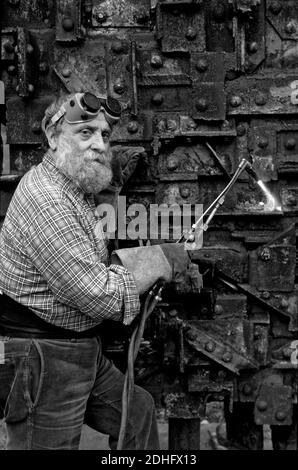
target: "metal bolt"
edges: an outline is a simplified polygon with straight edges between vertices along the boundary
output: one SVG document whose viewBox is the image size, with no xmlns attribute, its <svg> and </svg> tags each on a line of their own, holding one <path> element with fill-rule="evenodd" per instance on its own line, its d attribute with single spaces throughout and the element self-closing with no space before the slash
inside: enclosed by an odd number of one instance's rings
<svg viewBox="0 0 298 470">
<path fill-rule="evenodd" d="M 127 126 L 127 129 L 129 133 L 133 134 L 137 132 L 138 130 L 138 123 L 135 121 L 130 121 Z"/>
<path fill-rule="evenodd" d="M 28 54 L 32 54 L 34 50 L 33 46 L 30 44 L 28 44 L 26 48 L 26 50 Z"/>
<path fill-rule="evenodd" d="M 266 410 L 268 405 L 266 401 L 262 400 L 261 400 L 257 402 L 257 407 L 259 411 L 264 411 Z"/>
<path fill-rule="evenodd" d="M 62 25 L 63 29 L 67 32 L 72 31 L 74 28 L 74 22 L 72 18 L 70 17 L 64 17 L 62 21 Z"/>
<path fill-rule="evenodd" d="M 70 77 L 70 76 L 72 72 L 70 68 L 68 67 L 64 67 L 61 73 L 62 73 L 62 76 L 66 78 Z"/>
<path fill-rule="evenodd" d="M 247 396 L 251 395 L 253 390 L 251 384 L 247 383 L 245 383 L 242 388 L 242 393 L 246 396 Z"/>
<path fill-rule="evenodd" d="M 43 61 L 44 62 L 40 62 L 39 67 L 39 69 L 40 73 L 45 74 L 49 71 L 49 67 L 47 63 Z"/>
<path fill-rule="evenodd" d="M 180 194 L 182 198 L 186 198 L 185 199 L 189 197 L 190 193 L 190 189 L 188 188 L 181 188 L 180 190 Z"/>
<path fill-rule="evenodd" d="M 191 341 L 195 341 L 197 337 L 197 334 L 192 331 L 188 331 L 186 334 L 186 338 Z"/>
<path fill-rule="evenodd" d="M 233 107 L 238 107 L 242 104 L 242 100 L 240 96 L 235 95 L 230 98 L 230 105 Z"/>
<path fill-rule="evenodd" d="M 113 52 L 118 53 L 122 53 L 124 49 L 123 43 L 120 41 L 116 41 L 112 43 L 111 48 Z"/>
<path fill-rule="evenodd" d="M 208 102 L 205 98 L 201 98 L 196 102 L 196 106 L 197 110 L 202 112 L 207 110 L 208 108 Z"/>
<path fill-rule="evenodd" d="M 264 299 L 269 299 L 271 295 L 268 291 L 263 291 L 262 293 L 261 291 L 260 297 Z"/>
<path fill-rule="evenodd" d="M 194 40 L 196 38 L 197 34 L 196 30 L 192 27 L 189 27 L 186 32 L 185 37 L 189 40 Z"/>
<path fill-rule="evenodd" d="M 255 103 L 260 106 L 265 105 L 267 101 L 267 97 L 264 93 L 260 92 L 255 96 Z"/>
<path fill-rule="evenodd" d="M 156 105 L 161 105 L 163 102 L 163 97 L 161 93 L 156 93 L 152 98 L 152 103 Z"/>
<path fill-rule="evenodd" d="M 286 414 L 286 413 L 282 411 L 277 411 L 279 412 L 276 412 L 275 416 L 278 421 L 283 421 L 285 420 L 287 415 Z"/>
<path fill-rule="evenodd" d="M 294 22 L 295 21 L 289 21 L 285 27 L 285 32 L 290 35 L 296 32 L 296 26 Z"/>
<path fill-rule="evenodd" d="M 213 17 L 218 21 L 222 20 L 223 17 L 225 13 L 225 10 L 224 5 L 223 5 L 218 2 L 216 6 L 213 10 Z"/>
<path fill-rule="evenodd" d="M 215 351 L 216 347 L 215 343 L 211 341 L 207 341 L 209 342 L 206 342 L 204 347 L 206 351 L 211 353 Z"/>
<path fill-rule="evenodd" d="M 169 157 L 167 160 L 167 169 L 171 171 L 175 170 L 176 168 L 177 170 L 178 164 L 178 159 L 175 157 Z"/>
<path fill-rule="evenodd" d="M 282 8 L 282 5 L 280 1 L 276 0 L 271 3 L 270 7 L 269 7 L 271 12 L 276 15 L 279 14 Z"/>
<path fill-rule="evenodd" d="M 169 311 L 169 315 L 172 317 L 176 317 L 178 315 L 178 311 L 175 309 L 173 309 Z"/>
<path fill-rule="evenodd" d="M 232 354 L 229 352 L 225 352 L 222 357 L 222 359 L 223 361 L 229 363 L 227 362 L 231 362 L 232 358 Z"/>
<path fill-rule="evenodd" d="M 267 138 L 266 137 L 262 137 L 259 139 L 258 146 L 261 148 L 266 148 L 268 146 L 269 142 Z"/>
<path fill-rule="evenodd" d="M 268 247 L 264 247 L 263 250 L 262 248 L 259 254 L 259 259 L 263 260 L 261 261 L 266 261 L 270 260 L 271 256 L 270 249 Z"/>
<path fill-rule="evenodd" d="M 34 91 L 34 86 L 32 84 L 28 84 L 28 91 L 29 93 L 33 93 Z"/>
<path fill-rule="evenodd" d="M 163 60 L 161 56 L 157 54 L 153 54 L 155 55 L 152 55 L 150 63 L 152 67 L 157 68 L 161 68 L 163 65 Z"/>
<path fill-rule="evenodd" d="M 252 54 L 256 53 L 258 50 L 258 43 L 254 41 L 255 42 L 251 42 L 248 46 L 248 51 Z"/>
<path fill-rule="evenodd" d="M 14 65 L 10 65 L 9 67 L 8 65 L 7 71 L 9 75 L 15 75 L 16 71 L 16 67 Z"/>
<path fill-rule="evenodd" d="M 4 48 L 6 52 L 6 53 L 10 54 L 14 53 L 15 48 L 14 47 L 13 43 L 10 41 L 6 41 L 3 46 L 4 46 Z"/>
<path fill-rule="evenodd" d="M 208 63 L 206 59 L 200 59 L 196 64 L 196 69 L 200 72 L 205 72 L 208 68 Z"/>
<path fill-rule="evenodd" d="M 244 124 L 239 124 L 236 129 L 238 137 L 239 136 L 244 136 L 246 133 L 246 128 Z"/>
<path fill-rule="evenodd" d="M 217 304 L 216 304 L 214 308 L 214 312 L 217 316 L 218 315 L 222 314 L 224 310 L 222 306 L 223 305 Z"/>
<path fill-rule="evenodd" d="M 32 132 L 36 134 L 39 134 L 41 131 L 41 126 L 40 122 L 36 121 L 34 122 L 33 123 L 31 127 Z"/>
<path fill-rule="evenodd" d="M 108 16 L 107 13 L 103 12 L 99 12 L 94 15 L 95 19 L 98 23 L 104 23 L 106 20 Z"/>
<path fill-rule="evenodd" d="M 119 94 L 123 94 L 125 90 L 125 86 L 123 80 L 121 79 L 117 79 L 114 84 L 113 88 L 116 93 Z"/>
<path fill-rule="evenodd" d="M 284 144 L 286 149 L 291 150 L 293 150 L 296 146 L 296 140 L 294 138 L 290 138 L 286 140 L 285 144 Z"/>
</svg>

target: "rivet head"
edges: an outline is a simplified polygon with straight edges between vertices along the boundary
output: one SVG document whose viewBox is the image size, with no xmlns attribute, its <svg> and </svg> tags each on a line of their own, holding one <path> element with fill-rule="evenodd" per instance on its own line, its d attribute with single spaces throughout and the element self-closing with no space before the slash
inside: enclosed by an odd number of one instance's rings
<svg viewBox="0 0 298 470">
<path fill-rule="evenodd" d="M 276 412 L 275 416 L 278 421 L 283 421 L 285 420 L 287 415 L 286 414 L 286 413 L 282 411 L 277 411 L 279 412 Z"/>
<path fill-rule="evenodd" d="M 282 5 L 280 1 L 276 0 L 271 3 L 270 7 L 269 7 L 271 12 L 276 15 L 279 14 L 282 8 Z"/>
<path fill-rule="evenodd" d="M 267 101 L 267 97 L 264 93 L 260 92 L 255 96 L 255 103 L 260 106 L 265 105 Z"/>
<path fill-rule="evenodd" d="M 285 144 L 285 148 L 289 150 L 293 150 L 296 146 L 296 140 L 294 138 L 290 138 L 286 140 Z"/>
<path fill-rule="evenodd" d="M 66 78 L 70 77 L 70 76 L 72 72 L 70 68 L 68 67 L 64 67 L 61 73 L 62 73 L 62 76 Z"/>
<path fill-rule="evenodd" d="M 242 388 L 242 393 L 246 396 L 247 396 L 251 395 L 253 390 L 251 384 L 247 383 L 245 383 Z"/>
<path fill-rule="evenodd" d="M 62 26 L 65 31 L 68 32 L 72 31 L 74 28 L 74 22 L 72 18 L 70 17 L 64 17 L 62 21 Z"/>
<path fill-rule="evenodd" d="M 175 157 L 172 156 L 167 159 L 167 168 L 169 171 L 173 171 L 177 169 L 178 165 L 178 159 Z"/>
<path fill-rule="evenodd" d="M 34 86 L 32 84 L 28 84 L 28 91 L 29 93 L 33 93 L 34 91 Z"/>
<path fill-rule="evenodd" d="M 180 189 L 180 193 L 181 197 L 185 199 L 189 197 L 190 195 L 190 189 L 188 188 L 184 188 L 186 187 Z"/>
<path fill-rule="evenodd" d="M 113 88 L 115 92 L 115 93 L 119 94 L 123 94 L 125 90 L 125 86 L 123 80 L 121 79 L 117 79 L 114 84 Z"/>
<path fill-rule="evenodd" d="M 196 64 L 196 69 L 200 72 L 205 72 L 208 68 L 208 63 L 206 59 L 199 59 Z"/>
<path fill-rule="evenodd" d="M 271 257 L 270 249 L 267 247 L 263 247 L 265 248 L 262 248 L 259 254 L 259 258 L 263 261 L 269 261 Z"/>
<path fill-rule="evenodd" d="M 232 358 L 232 356 L 231 352 L 225 352 L 222 357 L 222 360 L 227 363 L 230 362 L 231 362 Z"/>
<path fill-rule="evenodd" d="M 216 304 L 214 308 L 214 313 L 217 315 L 221 315 L 223 313 L 224 309 L 223 309 L 222 305 L 218 304 Z"/>
<path fill-rule="evenodd" d="M 246 133 L 246 128 L 244 124 L 239 124 L 236 129 L 237 135 L 240 136 L 240 137 L 245 135 Z"/>
<path fill-rule="evenodd" d="M 264 299 L 269 299 L 271 296 L 269 292 L 267 291 L 263 291 L 262 293 L 261 291 L 260 297 Z"/>
<path fill-rule="evenodd" d="M 132 121 L 128 123 L 127 128 L 128 132 L 132 134 L 136 133 L 138 130 L 138 123 L 136 121 Z"/>
<path fill-rule="evenodd" d="M 196 106 L 197 110 L 202 112 L 207 110 L 208 108 L 208 102 L 205 98 L 201 98 L 196 102 Z"/>
<path fill-rule="evenodd" d="M 267 138 L 265 137 L 261 137 L 259 140 L 258 145 L 259 147 L 264 149 L 265 148 L 268 146 L 269 142 Z"/>
<path fill-rule="evenodd" d="M 206 351 L 211 353 L 215 351 L 216 347 L 215 343 L 211 341 L 207 341 L 209 342 L 206 342 L 204 347 Z"/>
<path fill-rule="evenodd" d="M 114 41 L 111 46 L 112 51 L 116 53 L 122 53 L 124 51 L 124 47 L 122 42 L 120 41 Z"/>
<path fill-rule="evenodd" d="M 185 35 L 185 37 L 189 40 L 193 40 L 195 39 L 197 35 L 197 31 L 192 27 L 189 27 L 186 32 Z"/>
<path fill-rule="evenodd" d="M 26 48 L 26 50 L 28 54 L 32 54 L 34 50 L 32 45 L 30 44 L 28 44 Z"/>
<path fill-rule="evenodd" d="M 291 34 L 295 33 L 296 31 L 296 26 L 294 22 L 295 21 L 289 21 L 285 27 L 285 32 L 290 35 Z"/>
<path fill-rule="evenodd" d="M 151 56 L 151 60 L 150 63 L 152 67 L 157 68 L 161 68 L 163 65 L 163 60 L 161 56 L 157 54 L 155 54 Z"/>
<path fill-rule="evenodd" d="M 248 51 L 252 54 L 256 53 L 258 50 L 258 46 L 257 42 L 253 41 L 254 42 L 249 43 L 248 47 Z"/>
<path fill-rule="evenodd" d="M 15 48 L 14 47 L 14 46 L 11 41 L 6 41 L 4 44 L 4 48 L 6 52 L 6 53 L 10 54 L 14 53 Z"/>
<path fill-rule="evenodd" d="M 10 65 L 9 67 L 8 65 L 7 71 L 9 75 L 14 75 L 16 74 L 16 70 L 17 70 L 15 66 L 14 65 Z"/>
<path fill-rule="evenodd" d="M 39 134 L 41 131 L 41 126 L 40 122 L 36 121 L 34 122 L 33 123 L 31 127 L 32 132 L 36 134 Z"/>
<path fill-rule="evenodd" d="M 222 20 L 223 17 L 225 13 L 225 10 L 224 5 L 223 5 L 218 2 L 214 9 L 213 10 L 213 17 L 218 21 Z"/>
<path fill-rule="evenodd" d="M 163 102 L 163 97 L 161 93 L 156 93 L 152 98 L 152 100 L 153 104 L 157 105 L 161 105 Z"/>
<path fill-rule="evenodd" d="M 49 71 L 49 67 L 47 63 L 43 61 L 44 62 L 40 62 L 39 67 L 39 69 L 40 73 L 45 74 Z"/>
<path fill-rule="evenodd" d="M 229 102 L 232 107 L 238 107 L 242 104 L 242 100 L 240 96 L 236 95 L 235 95 L 231 97 Z"/>
<path fill-rule="evenodd" d="M 265 411 L 267 409 L 268 405 L 266 401 L 262 400 L 261 400 L 257 402 L 257 405 L 256 405 L 259 411 Z"/>
<path fill-rule="evenodd" d="M 97 12 L 94 17 L 95 17 L 95 20 L 99 23 L 103 23 L 107 20 L 108 16 L 106 12 L 100 11 L 102 12 Z"/>
</svg>

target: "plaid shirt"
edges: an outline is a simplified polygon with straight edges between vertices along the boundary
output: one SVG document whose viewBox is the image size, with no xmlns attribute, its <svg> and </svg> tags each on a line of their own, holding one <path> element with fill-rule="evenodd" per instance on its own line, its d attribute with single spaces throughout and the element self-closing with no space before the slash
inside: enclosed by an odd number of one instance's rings
<svg viewBox="0 0 298 470">
<path fill-rule="evenodd" d="M 86 197 L 80 189 L 57 169 L 50 154 L 46 154 L 41 164 L 29 171 L 21 180 L 10 203 L 0 235 L 0 290 L 22 304 L 26 305 L 41 318 L 60 327 L 82 332 L 99 324 L 106 318 L 129 324 L 139 312 L 139 298 L 133 276 L 122 266 L 113 265 L 108 266 L 108 254 L 100 220 L 96 217 L 93 197 Z"/>
</svg>

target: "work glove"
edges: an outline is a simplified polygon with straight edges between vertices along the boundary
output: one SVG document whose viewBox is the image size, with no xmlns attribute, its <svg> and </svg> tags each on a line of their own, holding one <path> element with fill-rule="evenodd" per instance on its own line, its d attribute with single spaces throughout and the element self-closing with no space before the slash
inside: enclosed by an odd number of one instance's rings
<svg viewBox="0 0 298 470">
<path fill-rule="evenodd" d="M 183 244 L 169 243 L 165 244 L 142 247 L 128 248 L 113 251 L 111 259 L 112 264 L 122 264 L 127 270 L 133 274 L 136 284 L 138 292 L 140 295 L 147 291 L 150 287 L 158 281 L 162 281 L 167 283 L 173 281 L 178 283 L 188 274 L 191 263 L 188 253 Z"/>
<path fill-rule="evenodd" d="M 104 204 L 111 204 L 116 211 L 118 196 L 123 187 L 135 170 L 139 159 L 146 157 L 145 149 L 142 147 L 137 147 L 119 146 L 121 145 L 112 147 L 112 158 L 111 165 L 113 176 L 111 183 L 106 189 L 95 196 L 96 205 Z"/>
</svg>

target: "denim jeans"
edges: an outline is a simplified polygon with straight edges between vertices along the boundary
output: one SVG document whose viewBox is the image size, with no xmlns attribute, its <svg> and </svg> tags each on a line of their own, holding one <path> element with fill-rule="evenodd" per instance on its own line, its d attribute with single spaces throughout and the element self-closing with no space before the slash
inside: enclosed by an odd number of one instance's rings
<svg viewBox="0 0 298 470">
<path fill-rule="evenodd" d="M 6 423 L 8 438 L 7 449 L 22 450 L 74 450 L 78 449 L 83 422 L 103 434 L 108 434 L 111 449 L 116 449 L 121 419 L 121 400 L 124 376 L 102 353 L 100 338 L 68 339 L 25 339 L 0 336 L 1 351 L 5 353 L 0 358 L 0 407 Z M 154 404 L 151 395 L 140 387 L 135 386 L 127 427 L 124 449 L 158 450 L 159 446 Z"/>
</svg>

